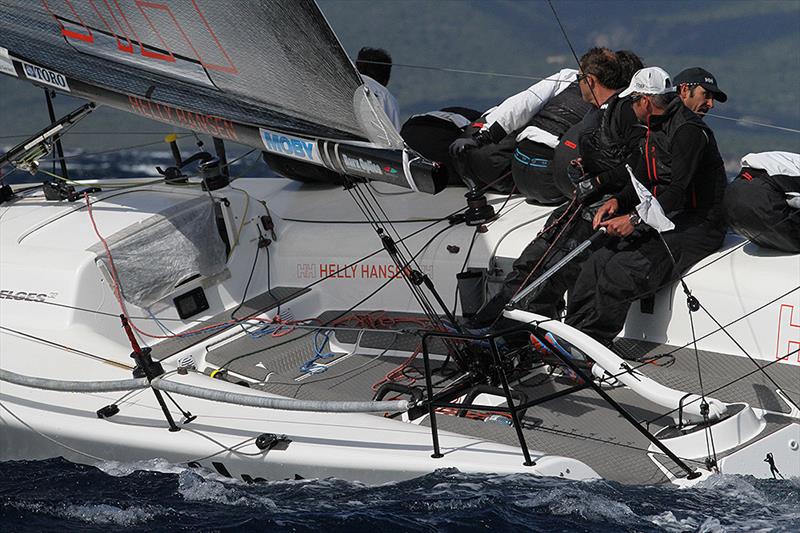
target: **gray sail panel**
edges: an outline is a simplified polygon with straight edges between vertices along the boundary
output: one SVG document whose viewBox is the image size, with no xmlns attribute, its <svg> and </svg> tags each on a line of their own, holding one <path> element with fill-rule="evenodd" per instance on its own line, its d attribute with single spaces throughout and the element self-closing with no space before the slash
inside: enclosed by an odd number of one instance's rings
<svg viewBox="0 0 800 533">
<path fill-rule="evenodd" d="M 346 140 L 369 140 L 384 146 L 397 146 L 377 135 L 355 115 L 354 101 L 363 90 L 361 79 L 312 0 L 299 0 L 288 3 L 275 0 L 228 2 L 189 0 L 141 2 L 94 2 L 75 0 L 0 0 L 0 45 L 25 59 L 85 83 L 147 100 L 250 124 L 287 130 L 303 134 Z"/>
</svg>

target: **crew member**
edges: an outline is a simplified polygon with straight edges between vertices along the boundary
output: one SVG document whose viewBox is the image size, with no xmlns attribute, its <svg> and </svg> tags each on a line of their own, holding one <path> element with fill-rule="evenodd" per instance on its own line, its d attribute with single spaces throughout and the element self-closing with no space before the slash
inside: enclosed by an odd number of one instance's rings
<svg viewBox="0 0 800 533">
<path fill-rule="evenodd" d="M 584 166 L 596 172 L 624 164 L 630 151 L 636 147 L 645 130 L 640 126 L 632 110 L 629 99 L 619 100 L 616 95 L 621 87 L 620 79 L 625 79 L 626 86 L 632 74 L 620 60 L 620 53 L 615 54 L 607 49 L 593 48 L 580 59 L 579 89 L 584 100 L 592 104 L 593 108 L 578 125 L 574 126 L 564 137 L 556 149 L 555 167 L 559 168 L 558 158 L 569 160 L 565 153 L 578 157 L 578 145 L 586 144 L 587 157 L 583 158 Z M 505 279 L 502 289 L 470 319 L 469 326 L 483 327 L 496 323 L 503 308 L 533 274 L 543 272 L 591 234 L 591 210 L 584 214 L 576 201 L 556 209 L 547 222 L 543 231 L 524 250 Z M 564 307 L 563 295 L 577 275 L 581 256 L 563 268 L 526 299 L 525 306 L 529 310 L 555 318 L 559 316 Z M 625 182 L 617 179 L 616 189 L 612 189 L 612 180 L 603 180 L 603 188 L 598 184 L 581 193 L 580 200 L 590 206 L 605 189 L 620 190 Z M 627 65 L 636 56 L 629 52 L 624 52 Z M 605 143 L 603 149 L 590 149 L 601 140 Z M 590 178 L 582 175 L 576 182 L 585 183 Z M 596 133 L 597 140 L 581 141 Z M 574 195 L 574 184 L 564 194 Z M 570 165 L 564 162 L 563 169 Z"/>
<path fill-rule="evenodd" d="M 536 83 L 524 91 L 508 98 L 498 106 L 490 110 L 479 120 L 466 130 L 464 135 L 450 145 L 450 154 L 453 165 L 469 185 L 471 181 L 478 186 L 490 185 L 493 189 L 502 192 L 511 192 L 515 185 L 510 173 L 514 151 L 519 141 L 530 140 L 541 144 L 541 154 L 547 155 L 557 143 L 561 133 L 571 124 L 579 121 L 589 108 L 582 100 L 575 84 L 578 72 L 573 69 L 563 69 L 557 73 Z M 547 158 L 535 158 L 541 171 L 547 171 L 552 154 Z M 531 199 L 549 199 L 536 197 Z"/>
<path fill-rule="evenodd" d="M 399 132 L 401 126 L 398 101 L 387 88 L 390 79 L 392 63 L 391 57 L 385 49 L 364 47 L 358 52 L 356 67 L 363 79 L 365 84 L 381 103 L 387 116 Z"/>
<path fill-rule="evenodd" d="M 674 78 L 674 85 L 679 95 L 687 107 L 698 115 L 703 116 L 714 107 L 714 102 L 717 101 L 723 103 L 727 101 L 727 96 L 717 85 L 716 77 L 706 70 L 699 67 L 692 67 L 682 71 Z"/>
<path fill-rule="evenodd" d="M 732 229 L 761 246 L 790 253 L 800 253 L 800 154 L 787 152 L 774 151 L 748 154 L 741 160 L 741 172 L 727 188 L 724 201 L 728 221 Z"/>
<path fill-rule="evenodd" d="M 720 247 L 725 234 L 722 200 L 726 181 L 724 166 L 713 133 L 698 115 L 684 105 L 682 100 L 676 97 L 668 74 L 657 66 L 639 70 L 620 97 L 631 96 L 636 117 L 649 128 L 640 146 L 641 152 L 635 171 L 637 178 L 652 192 L 675 227 L 661 234 L 642 224 L 634 210 L 639 200 L 632 182 L 603 204 L 594 217 L 593 228 L 605 227 L 610 237 L 603 247 L 593 253 L 583 265 L 574 286 L 570 290 L 566 323 L 609 345 L 623 327 L 628 310 L 633 300 L 646 296 L 680 275 L 690 266 Z"/>
<path fill-rule="evenodd" d="M 557 149 L 556 167 L 569 167 L 563 160 L 580 156 L 581 169 L 576 178 L 571 180 L 566 172 L 560 172 L 568 192 L 577 186 L 576 199 L 584 205 L 583 212 L 567 225 L 564 220 L 565 207 L 557 210 L 546 225 L 552 228 L 542 233 L 523 253 L 514 265 L 514 271 L 507 280 L 506 285 L 494 304 L 473 318 L 474 325 L 481 326 L 496 318 L 488 315 L 501 312 L 503 306 L 513 295 L 525 279 L 531 280 L 531 269 L 537 268 L 536 273 L 541 274 L 592 234 L 592 221 L 594 214 L 602 203 L 596 201 L 627 186 L 629 181 L 626 163 L 636 166 L 640 156 L 639 145 L 647 129 L 633 112 L 632 97 L 609 97 L 598 112 L 589 114 L 581 123 L 565 135 Z M 564 293 L 572 286 L 580 271 L 580 264 L 592 253 L 588 250 L 559 271 L 526 299 L 526 309 L 555 318 L 562 313 L 564 306 Z M 723 101 L 728 98 L 717 86 L 714 77 L 703 69 L 686 69 L 684 79 L 693 80 L 692 73 L 702 71 L 703 79 L 697 82 L 685 82 L 678 88 L 678 94 L 689 109 L 697 113 L 713 107 L 713 100 L 709 96 L 700 101 L 701 91 L 692 91 L 688 84 L 704 82 L 703 89 Z M 616 57 L 630 65 L 641 64 L 631 52 L 619 51 Z M 555 224 L 556 217 L 561 217 L 561 223 Z"/>
</svg>

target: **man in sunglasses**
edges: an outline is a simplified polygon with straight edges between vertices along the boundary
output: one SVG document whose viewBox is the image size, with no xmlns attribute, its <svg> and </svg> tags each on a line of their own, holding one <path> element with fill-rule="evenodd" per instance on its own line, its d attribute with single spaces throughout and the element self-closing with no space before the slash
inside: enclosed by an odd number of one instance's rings
<svg viewBox="0 0 800 533">
<path fill-rule="evenodd" d="M 556 148 L 553 162 L 555 185 L 563 196 L 574 200 L 556 209 L 545 224 L 545 228 L 523 251 L 504 281 L 502 288 L 468 321 L 468 326 L 478 328 L 494 325 L 504 328 L 500 315 L 508 302 L 523 286 L 557 262 L 580 242 L 588 238 L 593 232 L 591 222 L 594 211 L 601 203 L 602 195 L 620 190 L 628 180 L 627 175 L 605 177 L 601 187 L 598 181 L 596 187 L 575 199 L 575 183 L 566 175 L 571 160 L 576 160 L 584 153 L 580 170 L 575 178 L 575 182 L 588 182 L 590 176 L 595 177 L 600 173 L 624 165 L 632 150 L 636 149 L 645 129 L 638 121 L 631 107 L 630 99 L 618 99 L 617 94 L 628 85 L 633 74 L 641 65 L 640 59 L 630 51 L 613 52 L 602 48 L 592 48 L 581 58 L 578 85 L 583 100 L 592 104 L 592 108 L 579 123 L 567 130 Z M 587 251 L 557 272 L 523 302 L 524 308 L 556 319 L 564 309 L 564 295 L 578 274 L 581 261 L 589 255 Z"/>
<path fill-rule="evenodd" d="M 563 134 L 571 127 L 580 122 L 591 109 L 599 107 L 612 95 L 626 86 L 632 74 L 642 65 L 637 56 L 629 52 L 614 52 L 605 48 L 592 48 L 580 59 L 581 71 L 565 69 L 510 97 L 496 107 L 486 112 L 482 118 L 467 128 L 462 136 L 451 144 L 449 151 L 453 165 L 463 177 L 468 178 L 479 186 L 487 186 L 499 192 L 510 192 L 515 188 L 533 202 L 546 205 L 562 203 L 566 196 L 554 185 L 554 150 Z M 630 58 L 639 61 L 637 68 L 630 68 Z M 625 54 L 623 63 L 619 54 Z"/>
<path fill-rule="evenodd" d="M 639 70 L 619 97 L 631 96 L 634 114 L 647 128 L 634 169 L 635 176 L 657 199 L 674 228 L 670 230 L 662 227 L 663 234 L 642 223 L 635 208 L 640 201 L 633 182 L 604 203 L 594 216 L 593 228 L 606 228 L 609 237 L 603 247 L 593 253 L 582 266 L 576 282 L 570 290 L 566 323 L 609 345 L 622 329 L 632 301 L 651 294 L 680 275 L 690 266 L 719 248 L 725 235 L 725 227 L 722 200 L 727 181 L 724 166 L 713 133 L 698 115 L 676 95 L 668 74 L 657 66 Z"/>
</svg>

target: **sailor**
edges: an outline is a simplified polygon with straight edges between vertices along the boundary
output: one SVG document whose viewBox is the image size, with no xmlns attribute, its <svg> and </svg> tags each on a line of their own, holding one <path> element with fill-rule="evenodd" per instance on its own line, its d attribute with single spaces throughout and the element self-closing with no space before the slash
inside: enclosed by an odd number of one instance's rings
<svg viewBox="0 0 800 533">
<path fill-rule="evenodd" d="M 482 118 L 466 130 L 464 135 L 451 145 L 450 154 L 453 165 L 467 182 L 473 181 L 476 186 L 488 186 L 500 192 L 511 192 L 516 187 L 531 201 L 544 204 L 554 204 L 564 200 L 553 187 L 551 163 L 554 149 L 563 133 L 572 125 L 580 121 L 592 106 L 583 99 L 578 84 L 578 72 L 573 69 L 563 69 L 519 93 L 508 98 L 499 105 L 486 112 Z"/>
<path fill-rule="evenodd" d="M 357 54 L 356 67 L 369 90 L 373 93 L 382 105 L 387 116 L 399 132 L 401 126 L 399 107 L 397 100 L 387 88 L 390 79 L 392 63 L 391 57 L 385 49 L 364 47 Z"/>
<path fill-rule="evenodd" d="M 594 217 L 593 228 L 606 228 L 610 238 L 585 261 L 574 285 L 570 290 L 566 323 L 609 345 L 622 328 L 632 301 L 656 291 L 671 279 L 676 279 L 690 266 L 720 247 L 725 234 L 722 200 L 726 183 L 725 169 L 713 133 L 703 121 L 676 96 L 668 74 L 658 67 L 649 67 L 636 72 L 629 87 L 619 95 L 632 97 L 634 111 L 639 121 L 647 126 L 647 133 L 641 142 L 635 175 L 657 200 L 674 228 L 661 234 L 642 223 L 636 210 L 639 198 L 632 182 L 602 205 Z"/>
<path fill-rule="evenodd" d="M 631 65 L 641 65 L 641 61 L 633 53 L 625 51 L 614 53 L 607 49 L 593 48 L 580 59 L 579 88 L 584 100 L 592 104 L 593 108 L 580 123 L 570 129 L 556 148 L 554 166 L 565 174 L 571 158 L 578 158 L 578 144 L 587 144 L 587 157 L 582 161 L 586 167 L 595 171 L 594 178 L 603 170 L 624 164 L 627 155 L 636 148 L 645 130 L 638 122 L 628 99 L 617 102 L 616 94 L 627 85 L 634 71 L 629 70 Z M 496 322 L 504 307 L 533 273 L 542 273 L 592 233 L 591 223 L 592 212 L 578 213 L 581 207 L 574 202 L 556 209 L 546 223 L 545 228 L 524 250 L 505 279 L 502 289 L 471 318 L 468 325 L 474 327 L 486 327 Z M 579 271 L 580 256 L 554 275 L 548 282 L 526 299 L 526 309 L 555 318 L 559 316 L 565 305 L 563 296 Z M 615 178 L 618 184 L 613 189 L 609 178 L 587 191 L 579 200 L 591 205 L 605 189 L 620 190 L 628 178 Z M 598 131 L 603 126 L 603 132 L 596 135 L 598 140 L 582 143 L 581 139 Z M 572 196 L 575 186 L 571 183 L 562 193 Z M 581 171 L 576 182 L 585 181 L 590 178 Z M 601 140 L 606 144 L 602 149 L 590 149 Z M 567 161 L 561 166 L 560 160 Z"/>
<path fill-rule="evenodd" d="M 716 77 L 706 70 L 699 67 L 691 67 L 680 72 L 674 79 L 674 85 L 678 94 L 688 108 L 697 114 L 703 116 L 714 107 L 714 102 L 717 101 L 723 103 L 727 101 L 727 96 L 717 85 Z"/>
<path fill-rule="evenodd" d="M 761 246 L 790 253 L 800 253 L 800 154 L 774 151 L 748 154 L 741 160 L 741 172 L 727 188 L 724 201 L 727 218 L 730 225 L 735 231 Z"/>
</svg>

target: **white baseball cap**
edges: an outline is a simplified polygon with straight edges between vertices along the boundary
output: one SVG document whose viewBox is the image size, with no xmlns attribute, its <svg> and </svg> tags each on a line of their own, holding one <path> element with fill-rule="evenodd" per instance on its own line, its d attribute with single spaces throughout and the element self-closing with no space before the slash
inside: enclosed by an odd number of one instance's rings
<svg viewBox="0 0 800 533">
<path fill-rule="evenodd" d="M 619 97 L 624 97 L 634 93 L 657 95 L 658 94 L 663 94 L 674 91 L 670 76 L 667 72 L 659 67 L 648 67 L 639 70 L 634 74 L 628 87 L 619 94 Z"/>
</svg>

